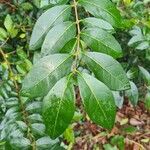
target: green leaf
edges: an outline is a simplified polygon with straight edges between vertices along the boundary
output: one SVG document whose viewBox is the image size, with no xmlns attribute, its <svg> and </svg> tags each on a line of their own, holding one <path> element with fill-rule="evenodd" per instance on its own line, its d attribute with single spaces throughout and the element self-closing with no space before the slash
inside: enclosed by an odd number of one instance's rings
<svg viewBox="0 0 150 150">
<path fill-rule="evenodd" d="M 103 147 L 104 147 L 104 150 L 118 150 L 116 146 L 113 146 L 109 144 L 105 144 Z"/>
<path fill-rule="evenodd" d="M 77 40 L 78 39 L 74 38 L 72 39 L 68 42 L 67 42 L 63 48 L 62 48 L 60 52 L 63 53 L 67 53 L 74 52 L 75 49 L 77 45 Z"/>
<path fill-rule="evenodd" d="M 110 0 L 79 0 L 79 4 L 80 4 L 89 12 L 94 16 L 97 17 L 101 18 L 107 21 L 114 26 L 117 27 L 121 28 L 122 19 L 119 11 L 115 6 Z"/>
<path fill-rule="evenodd" d="M 149 48 L 150 46 L 149 42 L 147 41 L 145 41 L 141 43 L 135 48 L 139 50 L 144 50 Z"/>
<path fill-rule="evenodd" d="M 26 108 L 25 110 L 29 113 L 36 113 L 39 112 L 37 113 L 41 112 L 42 103 L 40 102 L 35 102 L 37 101 L 30 103 L 29 103 Z"/>
<path fill-rule="evenodd" d="M 113 32 L 115 32 L 114 29 L 111 24 L 104 20 L 99 18 L 89 17 L 90 18 L 86 18 L 82 20 L 81 20 L 85 26 L 90 27 L 97 27 L 112 33 Z"/>
<path fill-rule="evenodd" d="M 122 108 L 124 100 L 124 97 L 120 95 L 120 92 L 118 91 L 112 91 L 115 101 L 116 106 L 120 109 Z"/>
<path fill-rule="evenodd" d="M 36 143 L 37 148 L 40 150 L 50 149 L 52 146 L 58 142 L 58 139 L 54 140 L 50 139 L 47 135 L 47 137 L 43 137 L 37 140 Z"/>
<path fill-rule="evenodd" d="M 33 9 L 33 7 L 31 3 L 27 2 L 23 3 L 22 2 L 21 6 L 23 9 L 28 11 Z"/>
<path fill-rule="evenodd" d="M 29 116 L 28 117 L 29 121 L 32 123 L 39 122 L 43 122 L 42 117 L 40 114 L 33 114 Z"/>
<path fill-rule="evenodd" d="M 120 91 L 129 89 L 130 87 L 129 81 L 121 65 L 114 59 L 110 56 L 102 53 L 94 52 L 89 52 L 84 54 L 83 55 L 83 60 L 87 65 L 90 69 L 100 81 L 104 82 L 110 89 L 116 91 L 114 90 Z"/>
<path fill-rule="evenodd" d="M 137 87 L 134 82 L 129 81 L 131 82 L 130 83 L 131 89 L 126 91 L 125 90 L 126 95 L 129 99 L 134 107 L 135 106 L 136 106 L 138 102 L 139 98 L 138 88 Z"/>
<path fill-rule="evenodd" d="M 121 57 L 122 55 L 122 50 L 120 45 L 113 36 L 109 33 L 99 28 L 90 28 L 83 30 L 81 33 L 81 37 L 83 40 L 87 45 L 88 46 L 94 51 L 105 53 L 114 57 L 115 58 Z"/>
<path fill-rule="evenodd" d="M 33 134 L 41 136 L 44 136 L 45 134 L 45 125 L 41 123 L 34 123 L 32 124 L 31 125 L 31 129 Z"/>
<path fill-rule="evenodd" d="M 64 21 L 68 20 L 68 19 L 70 15 L 71 7 L 68 5 L 63 5 L 61 6 L 56 6 L 52 8 L 51 8 L 41 15 L 37 21 L 34 27 L 31 37 L 30 44 L 29 46 L 31 50 L 35 50 L 41 47 L 42 42 L 43 44 L 44 38 L 46 34 L 53 26 L 54 25 Z"/>
<path fill-rule="evenodd" d="M 57 4 L 63 5 L 61 4 L 65 4 L 70 0 L 49 0 L 49 3 L 56 5 Z"/>
<path fill-rule="evenodd" d="M 65 44 L 75 37 L 76 33 L 76 27 L 75 23 L 70 22 L 66 22 L 55 26 L 50 30 L 45 38 L 44 42 L 43 43 L 41 52 L 43 56 L 56 53 L 60 51 L 64 46 Z"/>
<path fill-rule="evenodd" d="M 145 97 L 145 106 L 148 111 L 150 111 L 150 92 L 148 92 Z"/>
<path fill-rule="evenodd" d="M 7 37 L 7 32 L 5 31 L 6 30 L 0 27 L 0 40 L 4 41 Z"/>
<path fill-rule="evenodd" d="M 25 138 L 21 137 L 23 138 L 15 138 L 11 139 L 11 144 L 14 148 L 18 148 L 23 149 L 24 148 L 25 149 L 29 149 L 29 148 L 31 144 L 29 139 Z"/>
<path fill-rule="evenodd" d="M 125 138 L 122 136 L 117 135 L 115 136 L 111 139 L 111 144 L 114 145 L 118 145 L 116 146 L 120 149 L 118 150 L 124 150 L 125 148 Z"/>
<path fill-rule="evenodd" d="M 29 73 L 25 78 L 23 82 L 22 89 L 22 95 L 26 95 L 32 97 L 38 97 L 45 96 L 48 92 L 55 84 L 56 82 L 64 76 L 70 73 L 73 60 L 72 56 L 68 54 L 57 54 L 53 55 L 50 55 L 43 58 L 37 63 L 35 64 Z"/>
<path fill-rule="evenodd" d="M 112 93 L 107 86 L 95 78 L 85 73 L 80 74 L 79 72 L 78 79 L 78 83 L 81 96 L 85 109 L 92 121 L 103 127 L 108 129 L 112 129 L 115 121 L 115 117 L 116 111 L 114 98 Z"/>
<path fill-rule="evenodd" d="M 43 110 L 43 118 L 47 129 L 47 133 L 49 134 L 52 139 L 54 139 L 62 134 L 71 122 L 72 119 L 74 114 L 75 108 L 75 97 L 74 88 L 71 82 L 70 75 L 69 77 L 65 77 L 58 81 L 48 94 L 44 99 Z"/>
<path fill-rule="evenodd" d="M 150 73 L 144 68 L 140 66 L 139 67 L 140 72 L 142 76 L 142 77 L 148 86 L 150 85 Z"/>
<path fill-rule="evenodd" d="M 72 126 L 69 126 L 65 131 L 63 135 L 64 139 L 69 143 L 74 143 L 75 141 L 74 131 Z"/>
<path fill-rule="evenodd" d="M 10 15 L 8 14 L 5 19 L 4 21 L 4 25 L 8 32 L 10 32 L 13 27 L 13 22 Z"/>
</svg>

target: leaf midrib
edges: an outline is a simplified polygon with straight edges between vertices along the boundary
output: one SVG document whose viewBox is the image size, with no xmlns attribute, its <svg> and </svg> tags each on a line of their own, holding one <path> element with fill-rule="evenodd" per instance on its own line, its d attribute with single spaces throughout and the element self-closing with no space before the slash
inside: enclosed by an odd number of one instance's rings
<svg viewBox="0 0 150 150">
<path fill-rule="evenodd" d="M 97 98 L 89 84 L 87 83 L 83 76 L 79 73 L 79 74 L 83 79 L 91 91 L 91 92 L 95 98 L 97 103 L 98 103 L 98 105 L 102 112 L 104 116 L 107 121 L 108 126 L 109 124 L 109 122 L 106 115 L 99 102 L 97 99 Z"/>
<path fill-rule="evenodd" d="M 38 43 L 43 36 L 43 34 L 48 31 L 51 26 L 52 28 L 52 26 L 59 17 L 66 11 L 68 11 L 66 10 L 70 8 L 70 6 L 69 6 L 67 7 L 56 17 L 55 18 L 49 27 L 45 32 L 43 32 L 41 38 L 38 38 L 40 39 L 36 42 Z M 40 28 L 45 29 L 41 26 L 38 27 L 42 27 Z"/>
<path fill-rule="evenodd" d="M 117 20 L 116 16 L 112 15 L 107 9 L 105 9 L 94 3 L 89 2 L 85 0 L 83 1 L 87 3 L 88 3 L 97 7 L 105 11 L 111 16 L 116 19 L 115 20 L 118 24 L 119 22 Z M 81 1 L 82 1 L 83 0 L 81 0 Z"/>
<path fill-rule="evenodd" d="M 58 119 L 58 118 L 60 111 L 63 100 L 63 98 L 65 94 L 65 92 L 68 86 L 68 84 L 70 80 L 70 76 L 69 76 L 65 87 L 60 100 L 59 101 L 59 106 L 55 120 L 54 127 L 52 135 L 54 136 L 55 130 L 56 132 L 56 127 Z"/>
<path fill-rule="evenodd" d="M 113 51 L 117 53 L 119 51 L 116 51 L 113 49 L 108 45 L 107 45 L 101 41 L 97 38 L 89 35 L 84 32 L 81 32 L 81 34 L 89 37 L 94 39 L 99 42 L 103 45 L 107 47 Z M 109 51 L 108 49 L 108 53 L 109 55 Z M 114 56 L 114 55 L 113 54 L 113 56 Z"/>
<path fill-rule="evenodd" d="M 67 30 L 69 30 L 75 23 L 71 23 L 72 24 L 68 26 L 60 36 L 57 38 L 57 40 L 55 43 L 51 48 L 50 50 L 53 50 L 54 47 L 55 47 L 55 45 L 57 45 L 57 43 L 63 36 L 67 32 Z M 43 51 L 43 54 L 45 50 L 44 50 L 44 47 L 42 51 Z M 47 53 L 46 54 L 47 54 Z M 45 55 L 45 54 L 44 55 Z"/>
<path fill-rule="evenodd" d="M 31 87 L 27 90 L 29 90 L 38 85 L 38 84 L 49 76 L 50 76 L 50 73 L 51 74 L 59 68 L 57 67 L 59 67 L 68 59 L 72 57 L 72 55 L 69 55 L 66 59 L 61 62 L 60 61 L 60 65 L 59 63 L 53 71 L 49 72 L 49 74 L 45 77 L 38 82 L 34 84 L 35 85 Z"/>
<path fill-rule="evenodd" d="M 91 57 L 89 55 L 83 54 L 87 57 L 88 57 L 98 65 L 109 74 L 114 78 L 116 79 L 118 78 L 114 76 L 103 67 L 95 60 Z M 122 86 L 123 84 L 124 83 L 120 80 L 117 80 L 121 83 Z M 118 91 L 120 89 L 119 87 Z"/>
</svg>

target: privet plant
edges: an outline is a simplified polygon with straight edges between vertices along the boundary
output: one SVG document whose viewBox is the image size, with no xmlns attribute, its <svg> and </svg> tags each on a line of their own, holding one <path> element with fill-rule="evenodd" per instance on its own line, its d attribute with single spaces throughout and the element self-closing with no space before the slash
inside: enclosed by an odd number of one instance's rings
<svg viewBox="0 0 150 150">
<path fill-rule="evenodd" d="M 107 129 L 112 129 L 115 121 L 116 107 L 112 91 L 123 91 L 130 88 L 130 84 L 126 75 L 121 65 L 114 59 L 122 57 L 122 51 L 121 47 L 112 34 L 115 32 L 114 28 L 122 28 L 122 19 L 120 13 L 110 0 L 69 0 L 63 0 L 61 4 L 53 7 L 44 12 L 37 21 L 33 30 L 30 42 L 30 50 L 35 51 L 41 49 L 37 59 L 31 70 L 25 78 L 22 86 L 21 95 L 29 97 L 31 99 L 39 97 L 43 98 L 42 107 L 42 113 L 47 133 L 53 140 L 62 134 L 71 122 L 75 111 L 75 88 L 79 87 L 81 97 L 85 110 L 92 121 L 97 124 Z"/>
</svg>

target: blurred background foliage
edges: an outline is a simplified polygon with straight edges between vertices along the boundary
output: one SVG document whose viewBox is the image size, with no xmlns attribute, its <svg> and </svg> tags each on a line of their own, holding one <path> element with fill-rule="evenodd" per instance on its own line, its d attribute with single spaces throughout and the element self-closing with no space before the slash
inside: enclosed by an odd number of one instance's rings
<svg viewBox="0 0 150 150">
<path fill-rule="evenodd" d="M 45 149 L 52 147 L 51 149 L 56 149 L 71 148 L 75 140 L 75 136 L 78 136 L 78 132 L 74 133 L 73 128 L 78 121 L 82 122 L 82 115 L 78 109 L 74 117 L 73 123 L 66 131 L 63 136 L 64 142 L 60 143 L 62 147 L 58 146 L 60 144 L 59 140 L 53 141 L 45 134 L 45 127 L 42 122 L 41 114 L 41 99 L 38 99 L 38 101 L 30 100 L 26 98 L 20 98 L 17 93 L 21 86 L 22 81 L 24 77 L 28 72 L 32 66 L 32 62 L 38 59 L 38 53 L 32 53 L 28 51 L 28 46 L 31 34 L 36 19 L 47 9 L 55 5 L 61 4 L 64 0 L 33 0 L 29 1 L 25 0 L 0 0 L 0 105 L 0 118 L 1 122 L 0 127 L 0 149 L 4 149 L 8 150 L 15 149 L 35 149 Z M 116 31 L 115 36 L 122 46 L 124 54 L 123 58 L 119 59 L 127 73 L 128 77 L 131 81 L 131 90 L 124 93 L 119 93 L 113 92 L 116 100 L 116 105 L 121 109 L 123 105 L 124 97 L 127 97 L 133 106 L 137 105 L 139 101 L 144 101 L 146 111 L 150 111 L 150 0 L 112 0 L 120 11 L 122 16 L 124 19 L 122 28 Z M 124 141 L 122 136 L 114 136 L 111 141 L 111 144 L 107 144 L 102 147 L 106 150 L 112 149 L 116 150 L 118 146 L 122 150 L 124 149 Z M 62 141 L 62 137 L 60 137 L 60 141 Z M 69 143 L 67 147 L 65 143 Z M 112 145 L 117 145 L 114 147 L 110 146 Z M 119 139 L 120 143 L 117 142 Z"/>
</svg>

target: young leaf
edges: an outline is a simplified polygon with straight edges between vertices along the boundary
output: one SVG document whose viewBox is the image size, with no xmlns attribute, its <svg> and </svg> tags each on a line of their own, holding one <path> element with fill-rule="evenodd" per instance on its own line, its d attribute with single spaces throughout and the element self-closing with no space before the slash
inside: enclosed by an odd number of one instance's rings
<svg viewBox="0 0 150 150">
<path fill-rule="evenodd" d="M 60 6 L 56 6 L 52 8 L 51 8 L 41 15 L 37 21 L 34 27 L 31 37 L 30 44 L 29 46 L 31 50 L 35 50 L 39 48 L 40 48 L 40 47 L 44 40 L 45 35 L 53 25 L 64 21 L 68 20 L 68 19 L 70 15 L 71 7 L 68 5 L 64 5 Z"/>
<path fill-rule="evenodd" d="M 102 18 L 107 21 L 111 24 L 116 27 L 121 27 L 121 23 L 122 21 L 121 16 L 119 10 L 117 10 L 114 4 L 109 0 L 79 0 L 79 4 L 81 4 L 85 9 L 86 10 L 96 17 Z"/>
<path fill-rule="evenodd" d="M 54 85 L 56 82 L 64 76 L 68 74 L 71 70 L 71 68 L 73 60 L 72 56 L 68 54 L 56 54 L 54 55 L 50 55 L 43 58 L 37 63 L 35 64 L 29 73 L 25 78 L 22 87 L 22 95 L 26 95 L 32 97 L 38 97 L 45 96 L 48 92 Z"/>
<path fill-rule="evenodd" d="M 42 46 L 41 52 L 43 56 L 50 55 L 48 54 L 53 54 L 58 52 L 62 49 L 65 44 L 75 37 L 76 33 L 76 27 L 75 23 L 70 22 L 66 22 L 55 26 L 50 30 L 45 38 L 45 39 Z"/>
<path fill-rule="evenodd" d="M 131 100 L 132 105 L 135 106 L 137 105 L 139 99 L 139 95 L 137 85 L 136 87 L 135 83 L 130 81 L 130 83 L 131 89 L 126 91 L 125 92 L 127 97 L 128 95 L 130 102 Z"/>
<path fill-rule="evenodd" d="M 8 32 L 10 32 L 13 27 L 13 22 L 10 15 L 8 14 L 5 19 L 4 21 L 4 25 Z"/>
<path fill-rule="evenodd" d="M 79 72 L 78 79 L 78 83 L 80 92 L 85 109 L 92 121 L 103 127 L 108 129 L 112 129 L 113 126 L 115 121 L 115 117 L 116 111 L 114 98 L 112 93 L 107 86 L 95 78 L 85 73 L 80 74 Z"/>
<path fill-rule="evenodd" d="M 99 18 L 89 17 L 90 18 L 86 18 L 82 20 L 82 22 L 85 26 L 90 27 L 97 27 L 112 33 L 113 31 L 114 33 L 114 29 L 111 24 L 104 20 Z"/>
<path fill-rule="evenodd" d="M 116 91 L 126 90 L 130 88 L 130 85 L 127 77 L 126 74 L 120 64 L 114 59 L 110 56 L 102 53 L 94 52 L 90 52 L 83 54 L 83 60 L 95 75 L 96 77 L 97 78 L 103 82 L 112 90 L 118 90 Z"/>
<path fill-rule="evenodd" d="M 6 30 L 0 27 L 0 40 L 3 41 L 7 38 L 7 32 L 5 31 Z"/>
<path fill-rule="evenodd" d="M 71 82 L 70 75 L 69 77 L 65 77 L 58 81 L 55 85 L 44 99 L 43 110 L 43 118 L 47 129 L 47 133 L 49 134 L 52 139 L 54 139 L 63 133 L 70 123 L 73 117 L 75 109 L 75 97 L 74 88 Z"/>
<path fill-rule="evenodd" d="M 99 28 L 96 28 L 92 27 L 94 28 L 89 28 L 82 31 L 81 33 L 81 37 L 86 44 L 93 50 L 99 52 L 105 53 L 114 57 L 115 58 L 121 57 L 122 55 L 122 50 L 120 45 L 112 35 L 106 31 L 103 30 Z"/>
</svg>

